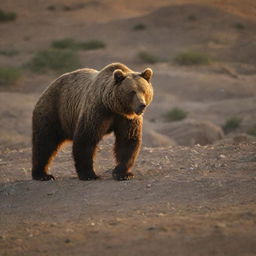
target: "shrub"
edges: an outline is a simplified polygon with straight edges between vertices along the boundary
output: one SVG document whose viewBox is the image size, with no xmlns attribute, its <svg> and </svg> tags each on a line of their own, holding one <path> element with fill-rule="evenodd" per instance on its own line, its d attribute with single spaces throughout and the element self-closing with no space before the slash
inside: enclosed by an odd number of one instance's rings
<svg viewBox="0 0 256 256">
<path fill-rule="evenodd" d="M 66 39 L 57 40 L 53 41 L 51 45 L 52 47 L 62 49 L 67 49 L 80 50 L 78 49 L 85 50 L 90 50 L 102 48 L 106 48 L 104 47 L 106 46 L 104 42 L 98 40 L 94 40 L 82 42 L 76 42 L 74 39 L 70 38 L 64 38 Z"/>
<path fill-rule="evenodd" d="M 4 11 L 0 9 L 0 22 L 6 22 L 15 20 L 17 16 L 16 13 L 12 12 L 4 12 Z"/>
<path fill-rule="evenodd" d="M 187 17 L 189 21 L 196 21 L 197 19 L 195 15 L 190 15 Z"/>
<path fill-rule="evenodd" d="M 11 56 L 9 57 L 17 55 L 19 52 L 17 50 L 11 49 L 8 49 L 4 50 L 0 50 L 0 55 Z"/>
<path fill-rule="evenodd" d="M 51 45 L 51 46 L 55 48 L 64 49 L 69 48 L 73 49 L 76 48 L 76 41 L 75 43 L 74 39 L 70 38 L 64 38 L 66 39 L 54 40 Z"/>
<path fill-rule="evenodd" d="M 185 111 L 181 109 L 176 107 L 176 108 L 171 109 L 171 110 L 164 114 L 164 117 L 166 121 L 179 121 L 185 119 L 187 116 L 187 112 L 185 112 Z"/>
<path fill-rule="evenodd" d="M 240 23 L 235 23 L 234 26 L 236 29 L 241 30 L 245 29 L 245 28 L 244 24 Z"/>
<path fill-rule="evenodd" d="M 53 5 L 49 5 L 47 8 L 47 10 L 51 11 L 55 11 L 56 9 L 57 8 Z"/>
<path fill-rule="evenodd" d="M 133 26 L 133 30 L 137 30 L 135 31 L 141 30 L 145 30 L 146 29 L 146 25 L 142 23 L 138 23 L 140 24 L 137 24 Z"/>
<path fill-rule="evenodd" d="M 191 50 L 187 50 L 187 51 L 182 52 L 178 54 L 177 55 L 174 59 L 174 63 L 175 62 L 180 65 L 206 65 L 210 63 L 210 58 L 206 55 L 200 52 Z"/>
<path fill-rule="evenodd" d="M 248 134 L 252 136 L 256 136 L 256 126 L 253 127 L 247 131 L 247 135 Z"/>
<path fill-rule="evenodd" d="M 20 70 L 18 68 L 8 67 L 0 67 L 0 85 L 4 84 L 7 85 L 11 84 L 17 81 L 21 74 Z"/>
<path fill-rule="evenodd" d="M 104 48 L 106 47 L 106 44 L 104 42 L 97 40 L 93 40 L 89 41 L 83 42 L 78 42 L 77 45 L 78 49 L 86 50 L 90 50 Z"/>
<path fill-rule="evenodd" d="M 78 56 L 75 51 L 70 50 L 66 50 L 54 49 L 50 48 L 50 49 L 40 51 L 40 52 L 36 53 L 34 57 L 32 59 L 28 64 L 28 66 L 32 71 L 37 72 L 45 72 L 48 70 L 53 70 L 59 72 L 65 72 L 73 70 L 79 68 L 80 64 L 80 62 Z"/>
<path fill-rule="evenodd" d="M 145 63 L 153 64 L 157 62 L 158 62 L 158 58 L 156 57 L 150 53 L 146 51 L 142 51 L 138 53 L 138 55 L 139 59 Z"/>
<path fill-rule="evenodd" d="M 228 118 L 223 126 L 223 129 L 225 133 L 228 133 L 233 131 L 240 127 L 241 121 L 242 121 L 241 118 L 237 117 L 230 117 L 232 118 Z"/>
</svg>

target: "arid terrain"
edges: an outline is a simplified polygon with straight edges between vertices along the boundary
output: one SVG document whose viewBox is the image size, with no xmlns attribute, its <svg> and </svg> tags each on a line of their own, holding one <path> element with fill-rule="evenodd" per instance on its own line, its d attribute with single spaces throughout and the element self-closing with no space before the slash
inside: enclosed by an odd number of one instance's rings
<svg viewBox="0 0 256 256">
<path fill-rule="evenodd" d="M 14 12 L 17 16 L 14 20 L 2 21 L 0 16 L 0 224 L 0 256 L 68 255 L 195 255 L 256 255 L 256 32 L 256 2 L 252 0 L 194 0 L 127 1 L 101 0 L 96 1 L 60 0 L 2 0 L 0 9 L 6 12 Z M 104 43 L 104 47 L 92 49 L 71 49 L 79 58 L 79 66 L 99 69 L 112 62 L 122 62 L 134 70 L 141 71 L 147 66 L 153 69 L 154 99 L 144 116 L 143 146 L 134 169 L 135 180 L 120 182 L 112 180 L 111 171 L 115 165 L 112 153 L 113 136 L 106 137 L 99 147 L 95 164 L 96 172 L 101 176 L 101 180 L 84 182 L 77 179 L 69 145 L 64 146 L 49 168 L 57 180 L 49 182 L 31 181 L 31 118 L 33 107 L 39 96 L 51 81 L 64 72 L 51 69 L 35 72 L 35 62 L 31 61 L 38 52 L 52 48 L 54 41 L 69 38 L 78 43 L 93 40 Z M 18 74 L 8 75 L 4 68 L 14 68 Z M 187 55 L 180 55 L 185 52 L 190 52 L 189 64 Z"/>
</svg>

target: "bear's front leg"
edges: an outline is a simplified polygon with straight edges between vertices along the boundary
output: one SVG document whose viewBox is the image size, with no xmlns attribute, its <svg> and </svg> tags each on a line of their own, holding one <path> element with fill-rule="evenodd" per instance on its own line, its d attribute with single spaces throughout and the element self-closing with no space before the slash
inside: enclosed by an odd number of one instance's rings
<svg viewBox="0 0 256 256">
<path fill-rule="evenodd" d="M 97 145 L 100 139 L 99 137 L 94 134 L 96 133 L 92 131 L 92 129 L 80 127 L 77 131 L 74 137 L 73 142 L 73 155 L 75 163 L 75 167 L 79 178 L 81 180 L 93 180 L 99 178 L 95 173 L 94 170 L 93 165 L 93 161 Z"/>
<path fill-rule="evenodd" d="M 114 150 L 116 158 L 117 164 L 112 174 L 114 179 L 119 180 L 128 180 L 133 178 L 134 176 L 131 170 L 132 166 L 133 166 L 139 152 L 141 144 L 142 138 L 141 140 L 142 134 L 142 119 L 138 118 L 130 120 L 122 117 L 120 117 L 116 123 L 114 130 L 116 138 L 115 146 Z"/>
</svg>

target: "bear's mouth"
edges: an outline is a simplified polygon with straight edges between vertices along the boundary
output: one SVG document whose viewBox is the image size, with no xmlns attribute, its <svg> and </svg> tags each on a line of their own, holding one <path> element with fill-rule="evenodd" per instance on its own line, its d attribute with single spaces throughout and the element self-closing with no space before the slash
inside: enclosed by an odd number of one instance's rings
<svg viewBox="0 0 256 256">
<path fill-rule="evenodd" d="M 142 110 L 137 110 L 134 112 L 138 115 L 142 115 L 144 113 L 144 109 Z"/>
</svg>

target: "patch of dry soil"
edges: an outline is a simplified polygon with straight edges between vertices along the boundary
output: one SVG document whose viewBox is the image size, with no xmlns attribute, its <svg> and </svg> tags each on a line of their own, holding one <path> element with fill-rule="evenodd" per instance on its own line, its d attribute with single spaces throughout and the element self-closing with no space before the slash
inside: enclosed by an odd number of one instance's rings
<svg viewBox="0 0 256 256">
<path fill-rule="evenodd" d="M 146 255 L 252 255 L 256 254 L 256 144 L 252 141 L 245 141 L 238 144 L 234 142 L 209 146 L 195 146 L 191 148 L 176 146 L 165 148 L 143 148 L 134 170 L 136 177 L 133 181 L 118 182 L 113 180 L 110 171 L 113 167 L 111 145 L 107 141 L 100 146 L 96 163 L 96 171 L 102 176 L 102 180 L 85 182 L 78 180 L 75 173 L 69 147 L 62 150 L 52 166 L 52 173 L 57 177 L 55 182 L 39 182 L 30 180 L 30 148 L 2 153 L 0 157 L 0 182 L 0 249 L 1 255 L 34 255 Z"/>
</svg>

